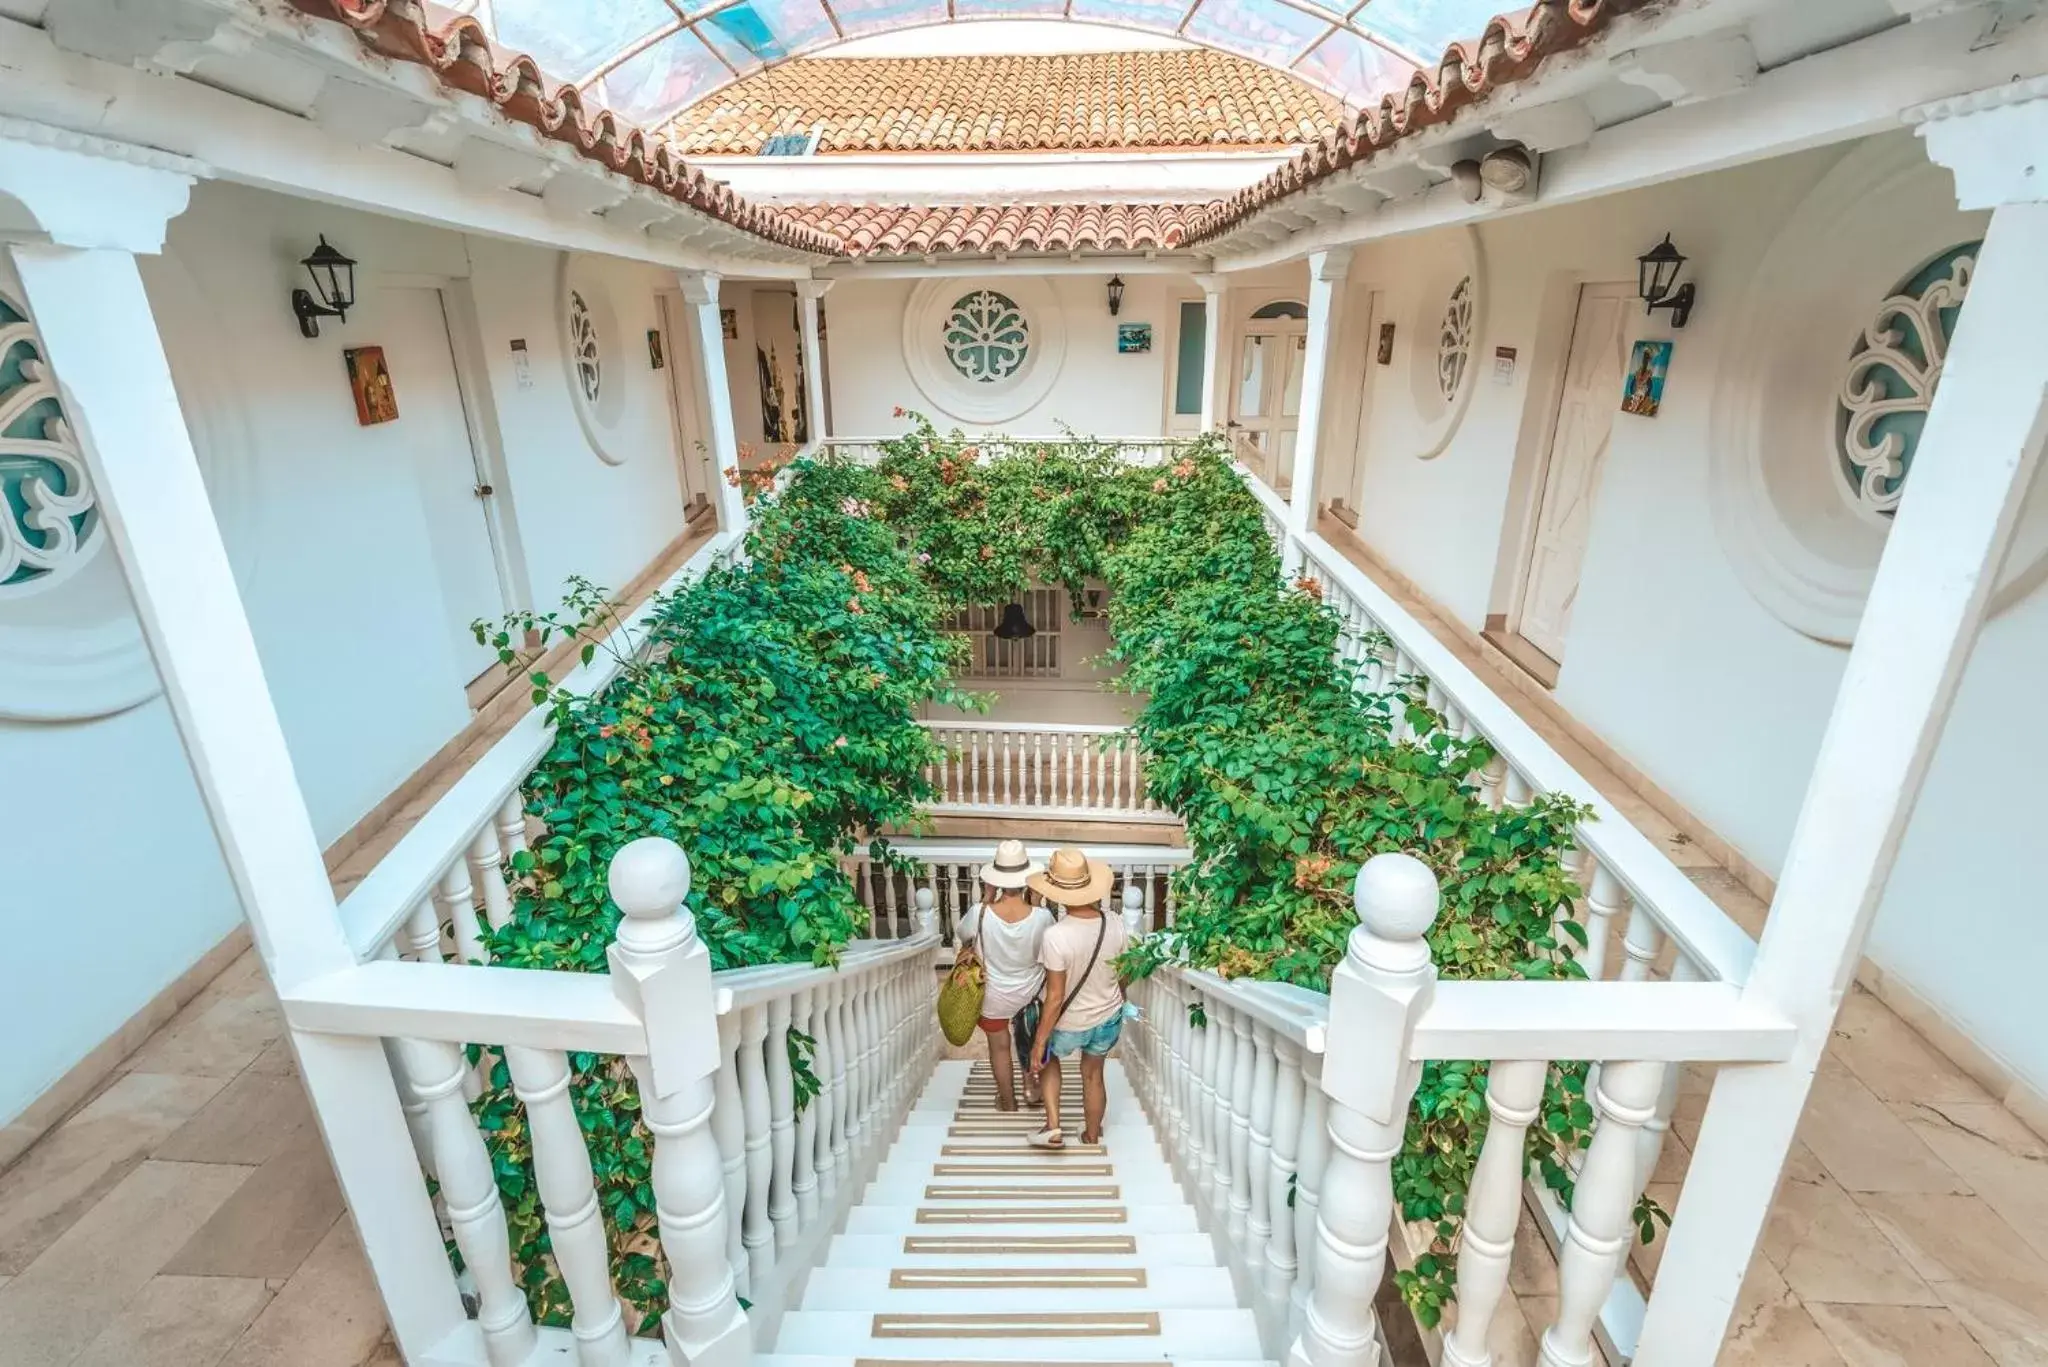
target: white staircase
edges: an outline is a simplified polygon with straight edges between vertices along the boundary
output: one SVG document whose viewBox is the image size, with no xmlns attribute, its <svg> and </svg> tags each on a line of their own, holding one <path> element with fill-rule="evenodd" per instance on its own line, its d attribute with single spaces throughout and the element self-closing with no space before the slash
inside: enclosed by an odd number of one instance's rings
<svg viewBox="0 0 2048 1367">
<path fill-rule="evenodd" d="M 755 1359 L 768 1367 L 890 1367 L 903 1363 L 1085 1362 L 1096 1365 L 1171 1361 L 1249 1367 L 1264 1360 L 1257 1327 L 1175 1181 L 1155 1135 L 1117 1060 L 1108 1069 L 1109 1118 L 1102 1145 L 1081 1145 L 1075 1123 L 1061 1152 L 1034 1151 L 1026 1141 L 1042 1112 L 998 1113 L 986 1064 L 941 1061 L 872 1182 L 781 1323 L 774 1352 Z M 1078 1120 L 1080 1079 L 1070 1062 L 1063 1093 Z"/>
</svg>

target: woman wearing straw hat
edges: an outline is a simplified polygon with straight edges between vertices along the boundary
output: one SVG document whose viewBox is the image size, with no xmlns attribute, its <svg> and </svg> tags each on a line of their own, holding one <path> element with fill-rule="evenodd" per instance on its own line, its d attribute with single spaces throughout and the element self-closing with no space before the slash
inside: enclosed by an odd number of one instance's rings
<svg viewBox="0 0 2048 1367">
<path fill-rule="evenodd" d="M 1109 867 L 1070 847 L 1055 850 L 1044 872 L 1027 880 L 1032 891 L 1066 909 L 1066 914 L 1044 934 L 1039 959 L 1045 971 L 1044 1003 L 1031 1055 L 1030 1076 L 1039 1081 L 1046 1114 L 1046 1126 L 1030 1140 L 1036 1147 L 1059 1148 L 1065 1143 L 1060 1121 L 1061 1071 L 1055 1061 L 1069 1054 L 1079 1053 L 1083 1098 L 1082 1143 L 1100 1143 L 1106 1108 L 1104 1061 L 1118 1039 L 1125 1011 L 1121 982 L 1113 963 L 1126 946 L 1127 935 L 1121 919 L 1102 913 L 1114 877 Z"/>
<path fill-rule="evenodd" d="M 979 1025 L 987 1037 L 999 1111 L 1017 1110 L 1012 1063 L 1013 1048 L 1021 1061 L 1032 1020 L 1023 1033 L 1013 1032 L 1013 1020 L 1036 1004 L 1045 977 L 1039 962 L 1041 940 L 1054 921 L 1047 908 L 1030 904 L 1022 894 L 1028 880 L 1043 867 L 1029 860 L 1023 842 L 1005 839 L 979 873 L 989 895 L 963 917 L 956 931 L 963 942 L 972 942 L 983 966 L 984 992 Z M 1038 1105 L 1034 1078 L 1026 1083 L 1027 1102 Z"/>
</svg>

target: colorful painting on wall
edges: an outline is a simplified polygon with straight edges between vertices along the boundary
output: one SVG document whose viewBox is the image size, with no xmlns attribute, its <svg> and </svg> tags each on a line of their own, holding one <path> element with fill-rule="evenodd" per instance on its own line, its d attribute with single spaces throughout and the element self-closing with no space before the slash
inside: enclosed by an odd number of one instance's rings
<svg viewBox="0 0 2048 1367">
<path fill-rule="evenodd" d="M 1376 359 L 1379 366 L 1391 366 L 1393 358 L 1396 330 L 1396 325 L 1392 322 L 1383 322 L 1379 328 Z"/>
<path fill-rule="evenodd" d="M 665 368 L 665 356 L 662 335 L 658 329 L 651 329 L 646 332 L 650 362 L 650 368 L 657 371 Z"/>
<path fill-rule="evenodd" d="M 1653 418 L 1659 414 L 1673 343 L 1668 340 L 1639 340 L 1634 343 L 1629 372 L 1625 379 L 1621 408 L 1624 413 Z"/>
<path fill-rule="evenodd" d="M 1117 326 L 1117 349 L 1119 354 L 1137 354 L 1150 353 L 1152 346 L 1152 326 L 1148 323 L 1124 323 Z"/>
<path fill-rule="evenodd" d="M 394 421 L 399 416 L 394 389 L 382 346 L 366 346 L 344 349 L 344 356 L 359 423 L 362 427 Z"/>
<path fill-rule="evenodd" d="M 719 312 L 723 339 L 729 341 L 738 340 L 737 308 L 721 308 Z"/>
</svg>

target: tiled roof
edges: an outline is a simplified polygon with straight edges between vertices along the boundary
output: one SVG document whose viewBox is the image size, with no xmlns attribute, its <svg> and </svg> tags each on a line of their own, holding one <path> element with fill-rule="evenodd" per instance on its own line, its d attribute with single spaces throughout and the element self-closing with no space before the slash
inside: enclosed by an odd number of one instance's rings
<svg viewBox="0 0 2048 1367">
<path fill-rule="evenodd" d="M 853 255 L 918 255 L 929 253 L 1113 251 L 1172 250 L 1182 244 L 1188 220 L 1202 205 L 1112 203 L 1059 203 L 1027 205 L 873 206 L 826 204 L 787 207 L 785 211 L 793 218 L 835 238 Z"/>
<path fill-rule="evenodd" d="M 1491 96 L 1498 89 L 1532 75 L 1549 57 L 1584 45 L 1617 17 L 1659 4 L 1664 0 L 1539 0 L 1526 10 L 1494 17 L 1476 42 L 1454 44 L 1446 50 L 1434 77 L 1420 70 L 1403 89 L 1392 93 L 1255 184 L 1198 212 L 1190 224 L 1189 245 L 1204 242 L 1226 233 L 1261 210 L 1355 164 L 1366 161 L 1394 143 L 1454 118 L 1460 111 Z"/>
<path fill-rule="evenodd" d="M 992 152 L 1289 146 L 1334 134 L 1344 111 L 1337 100 L 1286 73 L 1222 51 L 1190 50 L 954 57 L 797 59 L 769 68 L 714 93 L 679 115 L 668 131 L 685 154 L 754 155 L 775 134 L 819 130 L 818 153 L 895 151 Z"/>
<path fill-rule="evenodd" d="M 599 165 L 753 235 L 793 250 L 838 255 L 839 243 L 769 207 L 749 203 L 724 184 L 693 168 L 666 142 L 587 100 L 576 88 L 550 80 L 528 56 L 498 49 L 475 19 L 435 14 L 438 26 L 429 26 L 429 6 L 384 0 L 290 0 L 303 13 L 344 23 L 367 49 L 384 57 L 426 66 L 443 86 L 490 100 L 501 114 L 566 144 Z"/>
</svg>

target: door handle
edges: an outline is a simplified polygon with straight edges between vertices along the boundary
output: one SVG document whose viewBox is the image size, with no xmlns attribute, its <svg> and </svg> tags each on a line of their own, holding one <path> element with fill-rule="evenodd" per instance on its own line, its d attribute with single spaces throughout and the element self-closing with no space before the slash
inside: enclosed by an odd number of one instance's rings
<svg viewBox="0 0 2048 1367">
<path fill-rule="evenodd" d="M 494 495 L 494 487 L 488 484 L 479 484 L 474 487 L 473 492 L 476 497 L 481 498 L 486 498 Z"/>
</svg>

